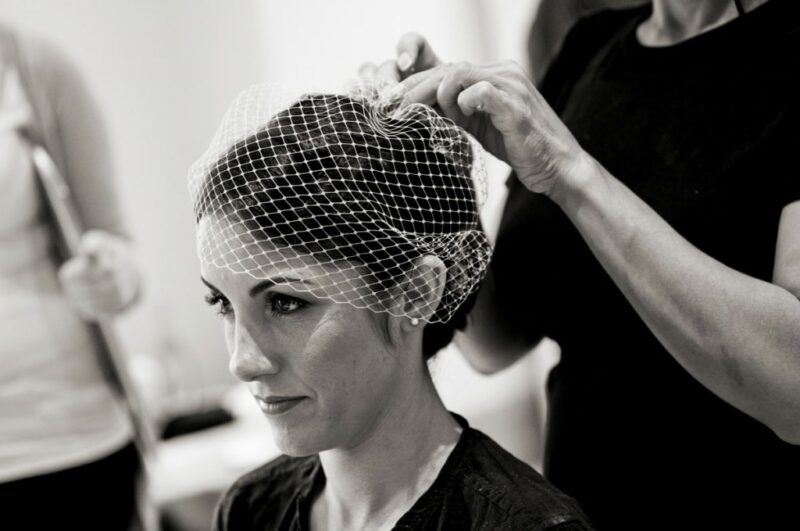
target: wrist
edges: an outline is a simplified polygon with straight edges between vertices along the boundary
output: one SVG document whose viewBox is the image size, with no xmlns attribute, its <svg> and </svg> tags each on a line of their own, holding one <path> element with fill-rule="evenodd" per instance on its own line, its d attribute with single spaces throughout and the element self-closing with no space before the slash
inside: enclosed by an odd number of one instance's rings
<svg viewBox="0 0 800 531">
<path fill-rule="evenodd" d="M 579 204 L 588 192 L 593 184 L 598 182 L 602 179 L 603 171 L 601 165 L 585 151 L 581 151 L 570 163 L 565 165 L 554 180 L 546 195 L 563 209 L 567 210 L 572 205 Z"/>
</svg>

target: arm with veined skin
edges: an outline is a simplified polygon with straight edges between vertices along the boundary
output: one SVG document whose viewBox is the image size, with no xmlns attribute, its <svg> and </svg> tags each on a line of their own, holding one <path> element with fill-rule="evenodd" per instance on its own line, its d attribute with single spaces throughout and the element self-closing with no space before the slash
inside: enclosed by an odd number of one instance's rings
<svg viewBox="0 0 800 531">
<path fill-rule="evenodd" d="M 800 201 L 788 205 L 781 216 L 773 282 L 766 282 L 736 271 L 699 250 L 681 236 L 642 200 L 595 161 L 589 158 L 559 179 L 549 195 L 572 221 L 599 261 L 648 327 L 670 353 L 690 374 L 722 399 L 770 427 L 778 436 L 791 443 L 800 444 Z"/>
<path fill-rule="evenodd" d="M 712 392 L 735 407 L 765 424 L 784 440 L 800 445 L 800 210 L 800 201 L 787 205 L 781 216 L 772 283 L 740 273 L 695 248 L 643 201 L 585 152 L 518 65 L 509 62 L 481 67 L 467 63 L 443 64 L 409 76 L 403 81 L 406 103 L 436 104 L 444 114 L 473 134 L 490 153 L 510 164 L 527 190 L 549 196 L 566 214 L 612 279 L 657 339 L 690 374 Z M 474 329 L 459 339 L 469 358 L 484 346 L 496 351 L 480 356 L 478 367 L 489 372 L 510 363 L 530 347 L 504 335 L 503 325 L 492 310 L 492 292 L 490 288 L 476 307 L 477 316 L 489 319 L 485 323 L 473 318 Z M 484 359 L 491 354 L 498 359 L 493 365 Z M 475 339 L 486 334 L 497 334 L 491 339 Z"/>
</svg>

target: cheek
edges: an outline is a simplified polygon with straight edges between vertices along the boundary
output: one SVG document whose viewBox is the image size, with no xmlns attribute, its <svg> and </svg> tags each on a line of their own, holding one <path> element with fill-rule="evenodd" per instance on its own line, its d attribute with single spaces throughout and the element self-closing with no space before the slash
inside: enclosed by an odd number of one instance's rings
<svg viewBox="0 0 800 531">
<path fill-rule="evenodd" d="M 385 342 L 367 316 L 348 308 L 343 311 L 337 311 L 325 317 L 307 341 L 304 356 L 308 376 L 315 381 L 309 383 L 319 395 L 320 402 L 327 407 L 333 406 L 341 412 L 352 408 L 347 404 L 357 400 L 370 402 L 369 398 L 381 392 L 394 367 L 393 360 L 387 351 Z"/>
</svg>

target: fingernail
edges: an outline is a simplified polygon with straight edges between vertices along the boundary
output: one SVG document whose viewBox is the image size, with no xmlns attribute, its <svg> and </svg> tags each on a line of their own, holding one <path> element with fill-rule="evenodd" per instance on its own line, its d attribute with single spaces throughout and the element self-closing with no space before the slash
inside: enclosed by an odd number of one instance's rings
<svg viewBox="0 0 800 531">
<path fill-rule="evenodd" d="M 397 62 L 397 66 L 399 70 L 404 71 L 408 70 L 412 65 L 412 60 L 410 56 L 407 52 L 402 52 L 398 57 Z"/>
<path fill-rule="evenodd" d="M 398 83 L 390 88 L 390 89 L 385 92 L 385 97 L 391 101 L 394 101 L 400 99 L 405 95 L 406 89 L 404 85 Z"/>
</svg>

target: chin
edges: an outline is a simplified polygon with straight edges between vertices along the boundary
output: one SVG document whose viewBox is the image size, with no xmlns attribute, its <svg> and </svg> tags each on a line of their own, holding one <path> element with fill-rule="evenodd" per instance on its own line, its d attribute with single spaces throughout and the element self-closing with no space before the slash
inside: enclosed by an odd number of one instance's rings
<svg viewBox="0 0 800 531">
<path fill-rule="evenodd" d="M 346 448 L 352 445 L 358 434 L 363 432 L 365 427 L 362 423 L 352 422 L 352 415 L 339 408 L 336 414 L 331 414 L 327 411 L 304 411 L 302 415 L 291 416 L 292 410 L 288 415 L 268 419 L 274 443 L 283 454 L 293 457 L 305 457 L 340 448 Z"/>
<path fill-rule="evenodd" d="M 291 457 L 307 457 L 331 449 L 335 446 L 328 434 L 322 433 L 318 430 L 311 430 L 300 427 L 288 428 L 285 426 L 279 427 L 273 425 L 273 439 L 275 444 L 282 453 Z"/>
</svg>

